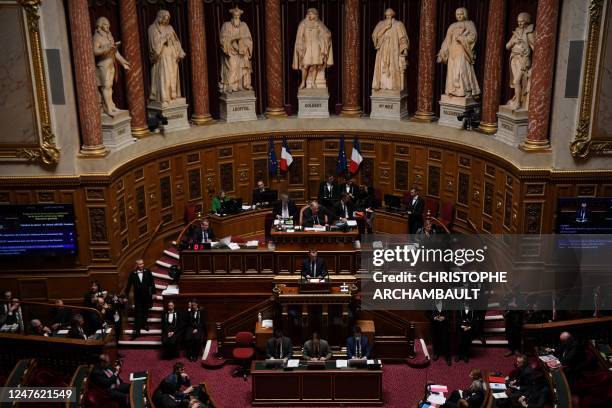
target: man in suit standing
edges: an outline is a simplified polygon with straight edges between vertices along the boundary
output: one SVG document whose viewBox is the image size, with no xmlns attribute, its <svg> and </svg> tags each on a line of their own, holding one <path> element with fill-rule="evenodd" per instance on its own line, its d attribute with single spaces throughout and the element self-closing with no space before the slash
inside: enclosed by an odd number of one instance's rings
<svg viewBox="0 0 612 408">
<path fill-rule="evenodd" d="M 292 357 L 292 343 L 289 337 L 284 336 L 282 329 L 276 329 L 274 333 L 274 337 L 269 339 L 266 345 L 266 359 L 282 359 L 287 360 Z"/>
<path fill-rule="evenodd" d="M 129 274 L 127 287 L 124 292 L 127 297 L 133 286 L 133 292 L 135 319 L 135 325 L 133 333 L 131 337 L 132 340 L 139 336 L 142 329 L 148 330 L 148 314 L 153 302 L 153 295 L 155 291 L 155 286 L 153 276 L 150 270 L 144 267 L 144 262 L 141 258 L 136 261 L 136 266 L 134 271 Z"/>
<path fill-rule="evenodd" d="M 469 350 L 473 335 L 474 315 L 474 311 L 468 303 L 466 302 L 458 313 L 456 321 L 457 321 L 457 326 L 458 348 L 457 355 L 455 358 L 455 363 L 463 359 L 466 363 L 469 362 Z"/>
<path fill-rule="evenodd" d="M 187 317 L 184 331 L 185 341 L 185 349 L 186 357 L 191 361 L 196 361 L 200 354 L 202 346 L 202 342 L 206 334 L 206 319 L 203 312 L 199 307 L 197 299 L 192 299 L 190 303 L 190 309 Z"/>
<path fill-rule="evenodd" d="M 295 220 L 295 218 L 298 213 L 297 207 L 293 201 L 289 199 L 288 193 L 282 193 L 280 196 L 280 200 L 276 203 L 273 209 L 273 213 L 277 219 L 288 219 L 290 218 Z"/>
<path fill-rule="evenodd" d="M 332 357 L 332 353 L 326 340 L 320 339 L 318 333 L 313 332 L 311 340 L 306 341 L 303 347 L 303 358 L 306 360 L 327 360 Z"/>
<path fill-rule="evenodd" d="M 362 334 L 360 326 L 355 326 L 353 330 L 353 335 L 347 339 L 347 355 L 349 359 L 353 359 L 370 358 L 370 348 L 368 338 Z"/>
<path fill-rule="evenodd" d="M 304 210 L 302 223 L 304 227 L 312 227 L 316 226 L 327 225 L 328 221 L 328 218 L 324 211 L 317 201 L 313 200 L 310 204 L 309 207 Z"/>
<path fill-rule="evenodd" d="M 321 182 L 319 188 L 318 197 L 318 201 L 323 205 L 331 209 L 335 203 L 339 198 L 339 190 L 338 186 L 335 182 L 335 178 L 334 175 L 329 175 L 326 181 Z"/>
<path fill-rule="evenodd" d="M 181 336 L 181 321 L 177 312 L 173 301 L 169 301 L 166 305 L 166 309 L 162 316 L 162 344 L 164 357 L 167 358 L 178 355 L 177 354 Z"/>
<path fill-rule="evenodd" d="M 301 273 L 302 277 L 306 279 L 313 278 L 324 278 L 327 276 L 327 272 L 326 265 L 324 259 L 318 257 L 318 253 L 316 249 L 310 249 L 307 257 L 303 261 Z"/>
<path fill-rule="evenodd" d="M 413 187 L 410 191 L 411 200 L 407 206 L 407 212 L 409 216 L 409 234 L 416 234 L 418 230 L 423 227 L 423 216 L 425 204 L 424 200 L 420 197 L 417 188 Z"/>
<path fill-rule="evenodd" d="M 200 221 L 200 225 L 193 230 L 192 237 L 192 243 L 197 244 L 209 243 L 215 240 L 215 236 L 213 231 L 210 227 L 209 221 L 205 219 Z"/>
<path fill-rule="evenodd" d="M 119 375 L 122 366 L 118 364 L 114 367 L 111 367 L 109 355 L 105 354 L 100 355 L 98 364 L 93 369 L 89 379 L 90 383 L 103 390 L 107 391 L 111 399 L 119 404 L 120 408 L 129 407 L 129 398 L 130 384 L 122 381 Z"/>
<path fill-rule="evenodd" d="M 344 183 L 340 186 L 338 194 L 340 195 L 343 193 L 345 193 L 349 195 L 351 199 L 355 198 L 357 192 L 357 188 L 353 182 L 352 178 L 349 176 L 347 176 Z"/>
<path fill-rule="evenodd" d="M 444 304 L 442 301 L 438 301 L 431 309 L 426 312 L 427 317 L 431 322 L 433 346 L 433 360 L 437 361 L 440 356 L 444 356 L 448 366 L 451 366 L 450 333 L 450 312 L 446 309 Z"/>
<path fill-rule="evenodd" d="M 336 204 L 334 208 L 334 212 L 335 218 L 341 222 L 345 222 L 350 219 L 350 220 L 354 219 L 353 213 L 354 209 L 349 194 L 343 192 L 340 201 Z"/>
</svg>

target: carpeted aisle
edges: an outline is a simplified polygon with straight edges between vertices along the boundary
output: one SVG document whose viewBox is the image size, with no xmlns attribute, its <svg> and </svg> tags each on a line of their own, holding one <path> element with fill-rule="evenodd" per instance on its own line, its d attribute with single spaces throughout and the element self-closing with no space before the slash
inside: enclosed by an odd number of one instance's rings
<svg viewBox="0 0 612 408">
<path fill-rule="evenodd" d="M 470 382 L 468 376 L 469 371 L 474 368 L 480 368 L 485 373 L 499 371 L 506 375 L 513 367 L 514 357 L 503 358 L 506 348 L 494 348 L 472 347 L 472 358 L 468 364 L 463 362 L 455 363 L 449 368 L 442 358 L 425 369 L 415 369 L 403 364 L 384 364 L 383 369 L 384 407 L 412 407 L 421 397 L 426 379 L 435 383 L 447 385 L 450 390 L 457 388 L 466 388 Z M 235 366 L 228 364 L 219 370 L 207 370 L 201 367 L 200 361 L 193 363 L 183 358 L 172 360 L 160 360 L 158 350 L 136 349 L 121 349 L 124 356 L 123 378 L 128 379 L 130 372 L 148 370 L 152 375 L 153 384 L 157 386 L 163 377 L 171 372 L 173 363 L 177 361 L 183 362 L 193 384 L 205 380 L 219 404 L 226 408 L 250 407 L 251 391 L 250 377 L 245 383 L 242 378 L 234 378 L 230 375 Z"/>
</svg>

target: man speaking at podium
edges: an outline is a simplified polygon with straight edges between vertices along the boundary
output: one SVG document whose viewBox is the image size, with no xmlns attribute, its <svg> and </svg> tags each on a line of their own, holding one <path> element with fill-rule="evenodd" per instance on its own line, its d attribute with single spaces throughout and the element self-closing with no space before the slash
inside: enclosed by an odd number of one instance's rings
<svg viewBox="0 0 612 408">
<path fill-rule="evenodd" d="M 318 253 L 316 249 L 310 249 L 307 257 L 303 261 L 301 273 L 302 277 L 306 279 L 317 278 L 325 278 L 327 275 L 327 271 L 325 262 L 322 258 L 318 258 Z"/>
</svg>

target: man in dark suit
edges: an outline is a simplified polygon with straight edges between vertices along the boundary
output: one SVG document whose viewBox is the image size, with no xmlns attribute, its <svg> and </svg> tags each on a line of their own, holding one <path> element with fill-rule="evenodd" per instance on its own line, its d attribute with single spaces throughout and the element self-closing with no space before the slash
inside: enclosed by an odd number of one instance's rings
<svg viewBox="0 0 612 408">
<path fill-rule="evenodd" d="M 353 214 L 354 210 L 349 194 L 343 192 L 340 200 L 334 207 L 334 215 L 336 219 L 342 222 L 346 222 L 346 220 L 351 220 L 355 218 Z"/>
<path fill-rule="evenodd" d="M 179 400 L 185 400 L 189 398 L 189 394 L 193 392 L 194 388 L 191 384 L 190 379 L 188 375 L 185 371 L 184 364 L 180 362 L 178 362 L 173 365 L 173 372 L 165 377 L 164 381 L 170 384 L 172 384 L 175 389 L 174 396 Z M 182 387 L 187 387 L 183 390 L 181 390 Z"/>
<path fill-rule="evenodd" d="M 84 319 L 82 315 L 76 313 L 72 319 L 70 328 L 67 334 L 68 338 L 84 340 L 87 340 L 87 336 L 83 328 L 84 323 Z"/>
<path fill-rule="evenodd" d="M 367 336 L 363 335 L 359 326 L 355 326 L 353 330 L 353 336 L 348 337 L 346 346 L 347 348 L 347 355 L 349 359 L 358 358 L 370 358 L 370 348 Z"/>
<path fill-rule="evenodd" d="M 505 332 L 509 350 L 505 355 L 507 357 L 519 353 L 521 347 L 522 333 L 522 329 L 524 317 L 524 311 L 526 308 L 526 304 L 518 290 L 513 290 L 505 300 L 507 306 L 504 312 L 505 328 Z"/>
<path fill-rule="evenodd" d="M 410 191 L 411 200 L 407 204 L 407 212 L 409 216 L 409 234 L 416 234 L 418 230 L 423 227 L 423 216 L 425 204 L 424 200 L 420 197 L 417 189 L 414 186 Z"/>
<path fill-rule="evenodd" d="M 0 305 L 0 327 L 4 324 L 8 316 L 8 314 L 10 306 L 10 302 L 12 298 L 12 292 L 9 290 L 5 290 L 3 293 L 2 299 L 3 301 Z"/>
<path fill-rule="evenodd" d="M 303 348 L 303 358 L 306 360 L 327 360 L 332 357 L 332 353 L 326 340 L 320 339 L 318 333 L 314 332 L 311 339 L 305 342 Z"/>
<path fill-rule="evenodd" d="M 116 365 L 115 367 L 111 367 L 109 355 L 105 354 L 100 355 L 98 364 L 93 369 L 88 382 L 100 389 L 107 391 L 111 399 L 116 402 L 122 407 L 129 407 L 128 396 L 129 396 L 130 384 L 122 381 L 119 376 L 121 369 L 121 365 Z"/>
<path fill-rule="evenodd" d="M 72 319 L 72 312 L 70 308 L 64 307 L 63 301 L 60 299 L 56 299 L 54 303 L 55 303 L 56 307 L 52 309 L 51 315 L 52 315 L 51 325 L 50 326 L 51 330 L 55 332 L 61 329 L 69 327 Z"/>
<path fill-rule="evenodd" d="M 252 199 L 252 203 L 253 205 L 262 206 L 268 206 L 270 203 L 266 201 L 265 197 L 265 193 L 269 190 L 265 188 L 265 186 L 263 180 L 259 180 L 257 183 L 257 188 L 253 190 Z"/>
<path fill-rule="evenodd" d="M 569 332 L 561 332 L 559 340 L 559 346 L 555 349 L 554 353 L 558 358 L 564 370 L 566 376 L 571 385 L 581 370 L 580 367 L 581 363 L 585 362 L 585 351 L 583 346 L 579 344 Z"/>
<path fill-rule="evenodd" d="M 133 339 L 139 336 L 142 329 L 148 330 L 148 314 L 153 302 L 153 295 L 155 292 L 155 285 L 153 276 L 150 270 L 144 267 L 144 262 L 141 258 L 136 261 L 136 267 L 134 271 L 130 273 L 126 289 L 124 292 L 127 297 L 133 286 L 135 321 L 135 325 L 133 333 L 131 337 Z"/>
<path fill-rule="evenodd" d="M 329 175 L 326 181 L 321 182 L 319 187 L 318 196 L 318 201 L 323 205 L 331 209 L 337 200 L 340 198 L 339 193 L 339 188 L 335 181 L 334 175 Z"/>
<path fill-rule="evenodd" d="M 309 207 L 304 210 L 303 215 L 302 225 L 305 227 L 313 227 L 319 225 L 327 225 L 328 221 L 328 217 L 323 208 L 317 201 L 313 200 L 310 204 Z"/>
<path fill-rule="evenodd" d="M 516 368 L 508 375 L 508 386 L 510 389 L 511 396 L 517 398 L 527 393 L 528 389 L 532 386 L 534 373 L 533 368 L 529 365 L 527 356 L 519 353 L 516 357 Z"/>
<path fill-rule="evenodd" d="M 208 220 L 204 219 L 200 221 L 200 225 L 195 228 L 192 233 L 192 242 L 195 244 L 209 243 L 215 240 L 215 236 L 213 231 L 210 225 Z"/>
<path fill-rule="evenodd" d="M 182 327 L 179 315 L 175 309 L 174 301 L 169 301 L 166 305 L 166 309 L 162 316 L 162 344 L 164 357 L 167 358 L 175 356 L 178 354 L 178 347 L 180 343 Z"/>
<path fill-rule="evenodd" d="M 583 200 L 580 205 L 580 206 L 576 212 L 576 222 L 581 223 L 586 223 L 590 220 L 589 219 L 590 212 L 587 207 L 587 203 Z"/>
<path fill-rule="evenodd" d="M 287 360 L 291 358 L 293 354 L 291 338 L 284 336 L 282 329 L 276 329 L 273 337 L 268 340 L 266 346 L 266 358 L 269 359 L 273 358 L 276 359 L 283 359 Z"/>
<path fill-rule="evenodd" d="M 287 219 L 291 218 L 295 220 L 296 215 L 297 216 L 298 212 L 297 208 L 294 202 L 290 200 L 288 194 L 282 193 L 280 196 L 280 200 L 274 205 L 273 212 L 276 218 L 281 219 Z"/>
<path fill-rule="evenodd" d="M 327 276 L 327 272 L 326 265 L 324 259 L 318 257 L 318 253 L 316 249 L 309 249 L 308 257 L 303 260 L 301 274 L 305 279 L 312 278 L 324 278 Z"/>
<path fill-rule="evenodd" d="M 202 346 L 202 342 L 206 335 L 206 318 L 203 311 L 199 307 L 197 299 L 192 299 L 190 303 L 191 304 L 185 324 L 184 334 L 185 344 L 185 353 L 187 358 L 191 361 L 197 361 L 201 351 Z"/>
<path fill-rule="evenodd" d="M 357 188 L 355 184 L 353 182 L 352 178 L 350 176 L 345 178 L 345 182 L 339 186 L 338 196 L 339 195 L 343 193 L 345 193 L 349 195 L 351 199 L 355 199 L 357 192 Z"/>
<path fill-rule="evenodd" d="M 446 309 L 444 303 L 438 300 L 426 314 L 431 323 L 432 330 L 433 350 L 433 360 L 436 361 L 440 356 L 444 356 L 448 366 L 451 366 L 450 333 L 450 312 Z"/>
<path fill-rule="evenodd" d="M 457 332 L 458 344 L 457 356 L 455 358 L 455 363 L 463 359 L 466 363 L 469 362 L 469 349 L 473 336 L 474 315 L 474 311 L 470 305 L 466 302 L 462 308 L 457 313 L 456 322 L 457 326 L 456 328 Z"/>
</svg>

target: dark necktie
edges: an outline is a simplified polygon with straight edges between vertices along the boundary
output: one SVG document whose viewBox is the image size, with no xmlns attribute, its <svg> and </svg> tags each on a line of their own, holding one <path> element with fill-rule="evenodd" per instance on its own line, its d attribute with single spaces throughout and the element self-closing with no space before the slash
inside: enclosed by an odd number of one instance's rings
<svg viewBox="0 0 612 408">
<path fill-rule="evenodd" d="M 319 344 L 317 343 L 315 343 L 314 348 L 314 357 L 318 358 L 320 355 Z"/>
<path fill-rule="evenodd" d="M 314 278 L 316 275 L 315 262 L 311 262 L 311 273 Z"/>
<path fill-rule="evenodd" d="M 279 341 L 277 344 L 277 358 L 282 358 L 282 341 Z"/>
<path fill-rule="evenodd" d="M 359 359 L 361 356 L 361 343 L 360 338 L 355 338 L 356 342 L 356 355 Z"/>
<path fill-rule="evenodd" d="M 314 218 L 314 223 L 315 225 L 319 224 L 319 222 L 318 215 L 315 215 Z"/>
</svg>

